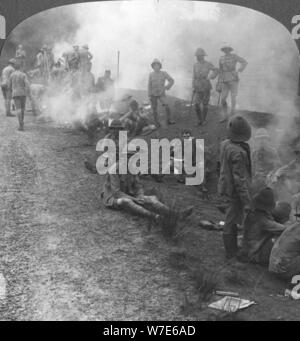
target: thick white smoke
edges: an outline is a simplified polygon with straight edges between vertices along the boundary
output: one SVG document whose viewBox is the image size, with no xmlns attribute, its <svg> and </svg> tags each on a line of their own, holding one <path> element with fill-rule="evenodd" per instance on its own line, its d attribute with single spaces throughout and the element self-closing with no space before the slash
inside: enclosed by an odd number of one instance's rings
<svg viewBox="0 0 300 341">
<path fill-rule="evenodd" d="M 225 42 L 232 44 L 237 54 L 245 58 L 249 63 L 248 67 L 242 75 L 240 85 L 239 107 L 249 109 L 279 113 L 285 110 L 287 102 L 293 101 L 297 83 L 298 54 L 296 46 L 286 28 L 270 17 L 255 11 L 242 7 L 204 2 L 172 0 L 145 0 L 141 1 L 117 1 L 74 5 L 74 12 L 80 25 L 74 42 L 81 44 L 88 43 L 94 56 L 93 65 L 93 72 L 99 77 L 108 67 L 116 77 L 117 63 L 117 51 L 120 51 L 120 87 L 129 88 L 146 89 L 151 60 L 156 57 L 163 61 L 163 66 L 175 79 L 176 83 L 171 93 L 182 98 L 189 98 L 191 90 L 191 80 L 195 49 L 199 46 L 204 47 L 208 55 L 207 59 L 217 65 L 221 55 L 220 46 Z"/>
</svg>

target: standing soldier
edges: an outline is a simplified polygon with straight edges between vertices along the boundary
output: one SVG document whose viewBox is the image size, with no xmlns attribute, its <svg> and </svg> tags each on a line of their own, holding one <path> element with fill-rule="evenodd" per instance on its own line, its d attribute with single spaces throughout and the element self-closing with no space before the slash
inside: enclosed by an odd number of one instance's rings
<svg viewBox="0 0 300 341">
<path fill-rule="evenodd" d="M 223 115 L 223 119 L 220 121 L 223 122 L 228 119 L 228 115 L 227 100 L 229 93 L 231 94 L 231 115 L 235 115 L 236 101 L 238 91 L 239 75 L 237 74 L 243 72 L 247 65 L 247 61 L 237 55 L 232 53 L 233 49 L 231 46 L 227 45 L 220 49 L 225 53 L 220 59 L 219 65 L 220 69 L 220 81 L 219 87 L 221 91 L 221 100 Z M 238 63 L 242 66 L 236 71 L 236 68 Z"/>
<path fill-rule="evenodd" d="M 79 55 L 79 67 L 81 71 L 88 71 L 90 68 L 91 70 L 92 65 L 91 61 L 93 57 L 89 50 L 89 48 L 87 44 L 86 44 L 82 46 L 82 48 L 78 51 Z"/>
<path fill-rule="evenodd" d="M 166 111 L 167 119 L 168 124 L 172 124 L 176 123 L 171 119 L 171 112 L 167 101 L 165 92 L 173 86 L 174 82 L 173 78 L 165 71 L 161 71 L 162 63 L 158 59 L 154 59 L 151 65 L 154 71 L 150 73 L 148 84 L 148 95 L 150 99 L 151 105 L 156 126 L 160 127 L 158 116 L 158 101 L 161 102 Z M 166 85 L 166 81 L 169 83 Z"/>
<path fill-rule="evenodd" d="M 24 118 L 26 102 L 26 98 L 30 93 L 30 86 L 26 74 L 21 70 L 21 66 L 18 62 L 15 65 L 15 71 L 11 75 L 9 82 L 8 88 L 12 93 L 12 98 L 13 98 L 19 123 L 19 131 L 24 131 Z"/>
<path fill-rule="evenodd" d="M 229 259 L 237 255 L 238 247 L 237 242 L 238 224 L 242 223 L 244 209 L 249 211 L 251 204 L 251 197 L 250 193 L 251 181 L 251 157 L 250 148 L 247 142 L 251 137 L 251 127 L 247 121 L 241 116 L 235 116 L 229 121 L 228 130 L 228 139 L 222 142 L 221 147 L 221 152 L 220 161 L 221 165 L 219 182 L 218 187 L 219 194 L 225 198 L 228 203 L 226 214 L 225 224 L 223 232 L 223 240 L 227 258 Z"/>
<path fill-rule="evenodd" d="M 212 87 L 210 80 L 216 78 L 218 73 L 218 69 L 211 63 L 205 60 L 206 52 L 201 48 L 197 48 L 195 55 L 198 61 L 194 64 L 193 73 L 193 90 L 196 96 L 196 111 L 198 119 L 198 124 L 201 125 L 206 123 L 206 119 L 208 111 L 208 106 L 210 99 L 210 95 Z M 203 105 L 203 112 L 201 106 L 201 105 Z"/>
<path fill-rule="evenodd" d="M 15 58 L 17 62 L 19 62 L 20 65 L 22 70 L 24 71 L 25 70 L 26 62 L 26 52 L 23 47 L 23 45 L 19 44 L 16 50 Z"/>
<path fill-rule="evenodd" d="M 11 100 L 12 96 L 11 92 L 9 88 L 9 80 L 11 75 L 15 70 L 14 66 L 16 62 L 16 60 L 14 59 L 10 59 L 7 66 L 3 69 L 1 77 L 1 87 L 3 95 L 5 102 L 6 116 L 9 117 L 15 116 L 11 114 Z"/>
</svg>

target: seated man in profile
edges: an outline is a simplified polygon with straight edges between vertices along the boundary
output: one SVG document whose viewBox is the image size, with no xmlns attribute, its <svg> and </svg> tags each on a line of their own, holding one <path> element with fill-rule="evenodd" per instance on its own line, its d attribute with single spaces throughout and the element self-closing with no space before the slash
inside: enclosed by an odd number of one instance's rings
<svg viewBox="0 0 300 341">
<path fill-rule="evenodd" d="M 134 175 L 129 173 L 125 174 L 118 174 L 119 164 L 118 160 L 114 166 L 116 169 L 115 174 L 108 172 L 105 176 L 105 181 L 102 194 L 103 203 L 106 207 L 120 210 L 124 210 L 135 215 L 147 218 L 153 223 L 157 224 L 164 216 L 170 214 L 170 208 L 159 200 L 156 196 L 149 196 L 145 195 L 143 186 L 138 175 Z M 189 207 L 184 209 L 179 212 L 180 219 L 186 219 L 193 211 L 193 207 Z M 132 156 L 135 152 L 127 152 L 128 157 Z"/>
<path fill-rule="evenodd" d="M 288 203 L 280 202 L 276 205 L 273 190 L 269 188 L 265 188 L 253 197 L 252 204 L 252 209 L 246 216 L 244 223 L 243 247 L 239 257 L 241 260 L 262 265 L 268 265 L 271 251 L 274 244 L 274 239 L 279 237 L 286 227 L 283 224 L 287 222 L 291 211 L 291 207 Z"/>
</svg>

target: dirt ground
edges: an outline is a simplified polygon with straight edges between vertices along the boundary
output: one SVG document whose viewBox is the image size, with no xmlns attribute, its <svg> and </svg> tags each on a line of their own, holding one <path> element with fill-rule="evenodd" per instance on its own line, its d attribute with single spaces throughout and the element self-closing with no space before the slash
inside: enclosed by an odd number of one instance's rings
<svg viewBox="0 0 300 341">
<path fill-rule="evenodd" d="M 215 320 L 221 317 L 219 313 L 206 307 L 209 303 L 219 298 L 213 295 L 208 302 L 200 301 L 197 286 L 197 275 L 214 273 L 218 274 L 218 289 L 240 293 L 241 297 L 253 300 L 258 303 L 239 314 L 237 319 L 254 320 L 300 320 L 300 304 L 282 296 L 286 285 L 274 278 L 259 266 L 247 265 L 231 266 L 225 263 L 221 232 L 203 230 L 199 226 L 199 219 L 208 219 L 217 222 L 225 218 L 215 209 L 216 197 L 212 193 L 209 201 L 203 200 L 198 190 L 178 183 L 171 176 L 166 178 L 162 184 L 158 184 L 148 177 L 143 180 L 147 189 L 156 187 L 165 195 L 176 199 L 181 206 L 194 204 L 195 212 L 189 220 L 183 223 L 184 233 L 178 240 L 165 240 L 158 227 L 147 232 L 147 222 L 143 219 L 133 217 L 125 213 L 105 209 L 100 200 L 103 178 L 88 172 L 84 166 L 84 159 L 94 156 L 94 148 L 87 145 L 87 138 L 85 134 L 44 122 L 28 114 L 24 133 L 16 131 L 17 122 L 15 118 L 6 118 L 2 110 L 0 114 L 0 272 L 6 280 L 6 296 L 0 299 L 0 320 Z M 172 106 L 176 113 L 177 125 L 167 132 L 169 137 L 176 136 L 184 126 L 192 128 L 195 136 L 202 137 L 216 149 L 224 134 L 224 126 L 218 123 L 219 117 L 213 108 L 210 112 L 209 123 L 203 128 L 197 128 L 194 115 L 189 116 L 188 108 L 177 101 Z M 215 179 L 210 186 L 211 193 L 215 191 Z M 160 133 L 163 137 L 167 130 L 162 128 Z"/>
</svg>

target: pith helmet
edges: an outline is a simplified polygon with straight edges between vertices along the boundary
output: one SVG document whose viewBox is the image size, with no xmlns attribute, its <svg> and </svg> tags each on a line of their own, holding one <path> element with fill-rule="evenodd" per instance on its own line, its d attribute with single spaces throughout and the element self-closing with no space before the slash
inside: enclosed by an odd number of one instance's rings
<svg viewBox="0 0 300 341">
<path fill-rule="evenodd" d="M 230 119 L 228 126 L 228 138 L 236 142 L 244 142 L 248 141 L 251 137 L 251 127 L 247 120 L 244 117 L 240 116 L 234 116 L 234 117 Z"/>
<path fill-rule="evenodd" d="M 89 49 L 89 46 L 86 44 L 85 43 L 82 47 L 85 49 Z"/>
<path fill-rule="evenodd" d="M 270 136 L 268 132 L 265 128 L 260 128 L 256 131 L 255 138 L 259 139 L 264 138 L 270 138 Z"/>
<path fill-rule="evenodd" d="M 202 48 L 198 48 L 195 53 L 195 56 L 206 56 L 207 55 L 204 49 Z"/>
<path fill-rule="evenodd" d="M 160 68 L 162 68 L 162 64 L 159 59 L 155 58 L 151 64 L 152 69 L 155 64 L 161 65 L 160 66 Z"/>
<path fill-rule="evenodd" d="M 234 50 L 229 44 L 226 44 L 222 46 L 221 51 L 226 52 L 226 51 L 230 51 L 230 52 Z"/>
<path fill-rule="evenodd" d="M 289 218 L 292 208 L 290 204 L 288 202 L 280 201 L 281 202 L 277 202 L 276 206 L 272 212 L 272 214 L 275 220 L 280 223 L 283 223 L 289 220 Z"/>
<path fill-rule="evenodd" d="M 272 211 L 275 208 L 276 204 L 273 191 L 271 188 L 267 187 L 267 188 L 262 189 L 259 193 L 254 196 L 253 201 L 253 206 L 256 210 L 257 209 L 268 211 Z"/>
<path fill-rule="evenodd" d="M 121 130 L 124 129 L 123 125 L 121 121 L 117 119 L 113 119 L 110 123 L 109 125 L 109 129 L 117 129 Z"/>
<path fill-rule="evenodd" d="M 7 62 L 10 64 L 15 65 L 16 63 L 16 59 L 12 58 Z"/>
</svg>

